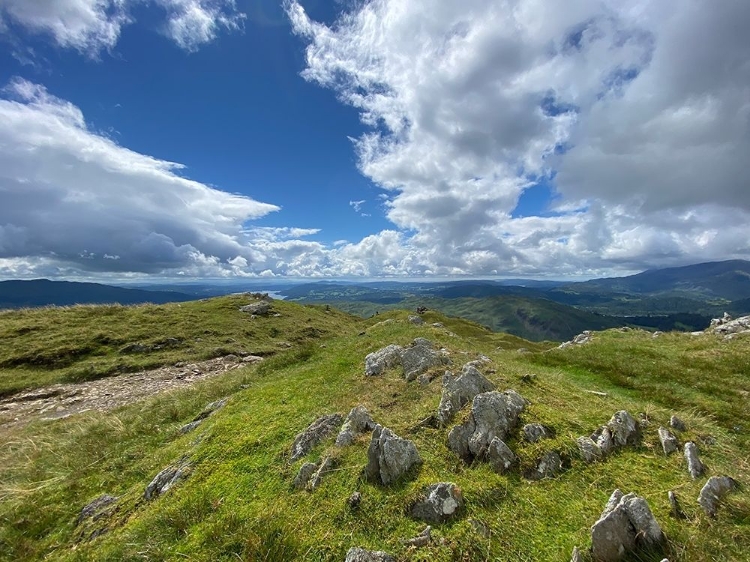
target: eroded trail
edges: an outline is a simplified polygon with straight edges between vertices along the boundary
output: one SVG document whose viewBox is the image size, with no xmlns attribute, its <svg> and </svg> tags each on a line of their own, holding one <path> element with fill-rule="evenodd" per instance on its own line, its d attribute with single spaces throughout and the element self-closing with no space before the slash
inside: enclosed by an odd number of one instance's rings
<svg viewBox="0 0 750 562">
<path fill-rule="evenodd" d="M 188 387 L 200 381 L 247 365 L 263 359 L 256 356 L 238 357 L 234 354 L 205 361 L 186 364 L 179 363 L 173 366 L 109 377 L 81 383 L 57 384 L 15 394 L 0 401 L 0 427 L 5 428 L 26 423 L 34 419 L 52 420 L 91 410 L 104 411 L 109 410 L 144 399 L 160 392 Z"/>
</svg>

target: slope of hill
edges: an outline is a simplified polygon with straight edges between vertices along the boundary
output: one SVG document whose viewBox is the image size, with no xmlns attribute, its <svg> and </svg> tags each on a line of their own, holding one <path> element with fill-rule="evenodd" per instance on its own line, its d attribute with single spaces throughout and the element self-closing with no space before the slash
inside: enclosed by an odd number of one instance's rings
<svg viewBox="0 0 750 562">
<path fill-rule="evenodd" d="M 424 326 L 410 324 L 407 312 L 391 311 L 366 321 L 327 308 L 274 301 L 270 315 L 254 317 L 237 309 L 250 298 L 238 296 L 180 305 L 81 308 L 4 312 L 0 356 L 20 364 L 0 370 L 3 385 L 22 369 L 26 389 L 66 379 L 77 368 L 94 377 L 112 375 L 99 359 L 125 354 L 119 344 L 108 346 L 99 335 L 103 323 L 149 345 L 140 352 L 153 366 L 189 362 L 214 353 L 264 351 L 265 361 L 212 377 L 187 389 L 157 395 L 113 411 L 89 411 L 58 420 L 0 425 L 0 547 L 1 560 L 196 560 L 341 561 L 352 546 L 385 551 L 404 561 L 499 560 L 568 560 L 575 544 L 585 552 L 591 542 L 590 531 L 615 487 L 644 497 L 668 539 L 659 552 L 639 552 L 636 559 L 650 561 L 744 560 L 750 547 L 750 478 L 747 397 L 750 392 L 750 339 L 744 334 L 727 341 L 716 335 L 665 334 L 657 338 L 640 330 L 596 332 L 588 344 L 561 350 L 492 332 L 471 322 L 427 311 Z M 467 361 L 480 359 L 480 369 L 500 391 L 512 388 L 529 400 L 520 423 L 541 423 L 553 430 L 552 437 L 530 444 L 517 428 L 505 439 L 520 461 L 508 474 L 497 474 L 481 459 L 466 465 L 446 445 L 449 429 L 469 416 L 467 405 L 446 428 L 429 423 L 441 399 L 443 367 L 431 369 L 423 382 L 406 382 L 399 367 L 371 377 L 364 376 L 364 356 L 389 344 L 408 345 L 415 337 L 425 337 L 447 353 L 455 372 Z M 289 461 L 295 436 L 322 414 L 346 413 L 356 405 L 364 405 L 376 421 L 415 443 L 422 462 L 392 485 L 373 484 L 363 474 L 371 435 L 362 434 L 348 447 L 337 447 L 329 436 L 298 461 Z M 641 440 L 589 465 L 580 458 L 574 438 L 590 433 L 623 408 L 640 420 Z M 455 482 L 466 503 L 449 522 L 433 523 L 432 538 L 420 547 L 404 543 L 426 526 L 409 513 L 427 485 L 442 481 Z M 656 431 L 674 413 L 684 420 L 688 429 L 677 433 L 681 444 L 695 440 L 708 473 L 692 480 L 681 454 L 663 455 Z M 727 474 L 739 481 L 742 488 L 723 499 L 715 517 L 706 516 L 695 501 L 708 476 Z M 312 491 L 294 489 L 293 481 L 304 462 L 318 462 L 330 456 L 333 467 Z M 539 482 L 523 476 L 550 450 L 563 456 L 562 471 Z M 143 493 L 156 474 L 169 465 L 184 469 L 167 492 L 147 500 Z M 43 351 L 47 340 L 63 352 L 48 355 L 68 358 L 68 365 L 30 363 L 16 345 Z M 81 515 L 81 508 L 106 493 L 111 497 L 95 518 Z M 185 346 L 166 349 L 150 345 L 165 334 L 185 339 Z M 677 492 L 685 518 L 670 517 L 669 489 Z M 205 406 L 225 398 L 226 405 L 202 417 Z M 183 429 L 192 419 L 200 423 L 193 430 Z"/>
<path fill-rule="evenodd" d="M 149 291 L 138 289 L 123 288 L 95 283 L 52 281 L 45 279 L 36 280 L 18 280 L 0 281 L 0 309 L 47 306 L 66 306 L 78 304 L 134 304 L 147 303 L 160 304 L 170 302 L 181 302 L 195 299 L 195 297 L 177 292 L 167 291 Z"/>
</svg>

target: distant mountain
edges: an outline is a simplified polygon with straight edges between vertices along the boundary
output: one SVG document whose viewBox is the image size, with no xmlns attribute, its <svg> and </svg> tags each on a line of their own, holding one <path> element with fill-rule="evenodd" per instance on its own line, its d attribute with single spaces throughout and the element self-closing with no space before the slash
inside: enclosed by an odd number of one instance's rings
<svg viewBox="0 0 750 562">
<path fill-rule="evenodd" d="M 0 282 L 0 308 L 15 308 L 49 306 L 47 305 L 65 306 L 79 304 L 127 304 L 180 302 L 194 300 L 194 296 L 171 291 L 150 291 L 138 289 L 130 289 L 94 283 L 55 281 L 44 279 L 36 280 L 12 280 Z"/>
</svg>

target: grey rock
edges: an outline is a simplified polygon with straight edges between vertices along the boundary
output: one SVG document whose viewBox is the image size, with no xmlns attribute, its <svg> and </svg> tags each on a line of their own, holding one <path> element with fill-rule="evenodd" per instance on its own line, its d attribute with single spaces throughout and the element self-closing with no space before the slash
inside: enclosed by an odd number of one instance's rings
<svg viewBox="0 0 750 562">
<path fill-rule="evenodd" d="M 587 330 L 576 336 L 571 340 L 563 343 L 557 348 L 564 349 L 573 346 L 586 344 L 591 342 L 593 338 L 591 331 Z"/>
<path fill-rule="evenodd" d="M 750 332 L 750 316 L 744 316 L 733 320 L 728 314 L 725 318 L 712 320 L 712 331 L 717 334 L 723 335 Z M 718 324 L 714 324 L 715 321 Z"/>
<path fill-rule="evenodd" d="M 365 474 L 368 480 L 388 485 L 402 477 L 413 467 L 422 462 L 414 442 L 400 438 L 389 429 L 376 424 L 372 434 L 371 442 L 368 451 L 368 463 L 365 469 Z"/>
<path fill-rule="evenodd" d="M 189 423 L 181 427 L 179 431 L 180 434 L 184 434 L 191 431 L 217 410 L 225 406 L 228 399 L 224 398 L 210 403 Z"/>
<path fill-rule="evenodd" d="M 507 445 L 504 441 L 496 437 L 490 442 L 487 453 L 487 458 L 492 469 L 499 474 L 503 474 L 509 471 L 518 463 L 518 459 L 511 449 Z"/>
<path fill-rule="evenodd" d="M 529 442 L 534 443 L 544 438 L 548 438 L 552 437 L 552 432 L 544 425 L 536 423 L 526 424 L 522 429 L 524 439 Z"/>
<path fill-rule="evenodd" d="M 581 436 L 576 441 L 582 459 L 586 462 L 590 463 L 595 462 L 603 457 L 603 453 L 598 444 L 589 437 Z"/>
<path fill-rule="evenodd" d="M 672 415 L 670 419 L 669 425 L 674 429 L 680 431 L 685 431 L 686 429 L 685 423 L 679 418 L 677 416 L 673 415 Z"/>
<path fill-rule="evenodd" d="M 375 352 L 368 354 L 365 358 L 365 375 L 370 376 L 375 376 L 383 374 L 386 370 L 394 367 L 401 363 L 401 354 L 404 349 L 400 346 L 395 344 L 391 344 Z"/>
<path fill-rule="evenodd" d="M 145 500 L 150 500 L 166 492 L 180 481 L 187 477 L 191 465 L 187 460 L 183 459 L 175 465 L 167 467 L 158 473 L 145 489 L 144 496 Z"/>
<path fill-rule="evenodd" d="M 411 346 L 403 350 L 401 354 L 401 362 L 403 367 L 404 377 L 408 382 L 416 379 L 421 374 L 432 368 L 438 367 L 449 364 L 450 360 L 446 352 L 439 350 L 435 350 L 432 343 L 424 338 L 416 338 Z"/>
<path fill-rule="evenodd" d="M 340 447 L 344 447 L 350 445 L 355 440 L 357 436 L 371 430 L 375 427 L 375 423 L 366 408 L 361 405 L 357 405 L 349 413 L 337 437 L 335 444 Z"/>
<path fill-rule="evenodd" d="M 592 435 L 591 438 L 599 448 L 603 455 L 609 454 L 614 448 L 614 439 L 611 431 L 608 426 L 603 426 Z"/>
<path fill-rule="evenodd" d="M 571 562 L 583 562 L 583 558 L 577 546 L 574 546 L 571 557 Z"/>
<path fill-rule="evenodd" d="M 457 425 L 452 428 L 448 435 L 448 448 L 467 463 L 473 461 L 473 456 L 469 448 L 469 442 L 476 428 L 472 415 L 468 420 L 462 424 Z"/>
<path fill-rule="evenodd" d="M 347 500 L 348 505 L 352 510 L 359 508 L 362 500 L 362 494 L 358 491 L 354 491 Z"/>
<path fill-rule="evenodd" d="M 410 315 L 408 318 L 408 322 L 414 325 L 422 325 L 424 324 L 424 320 L 419 316 L 414 315 Z"/>
<path fill-rule="evenodd" d="M 240 307 L 238 311 L 247 313 L 258 316 L 266 316 L 270 314 L 272 310 L 272 306 L 270 302 L 264 300 L 262 301 L 253 303 Z"/>
<path fill-rule="evenodd" d="M 653 547 L 662 543 L 664 539 L 663 531 L 653 515 L 648 504 L 645 499 L 631 493 L 624 496 L 620 503 L 624 508 L 632 525 L 637 531 L 637 541 L 648 547 Z"/>
<path fill-rule="evenodd" d="M 107 508 L 113 505 L 119 498 L 115 496 L 104 494 L 95 499 L 82 508 L 76 521 L 76 525 L 80 525 L 84 520 L 89 519 L 96 520 L 111 514 L 113 510 Z"/>
<path fill-rule="evenodd" d="M 328 473 L 333 469 L 335 465 L 335 461 L 330 457 L 325 457 L 321 462 L 315 473 L 311 477 L 307 485 L 307 489 L 311 491 L 315 490 L 322 482 L 323 476 Z"/>
<path fill-rule="evenodd" d="M 695 443 L 691 442 L 687 442 L 684 446 L 684 453 L 689 473 L 694 480 L 698 478 L 705 472 L 705 468 L 702 462 L 700 461 Z"/>
<path fill-rule="evenodd" d="M 684 519 L 685 515 L 682 510 L 676 495 L 673 491 L 668 491 L 668 498 L 670 505 L 671 511 L 671 515 L 678 519 Z"/>
<path fill-rule="evenodd" d="M 242 358 L 242 362 L 247 363 L 255 363 L 263 361 L 263 357 L 255 355 L 247 355 Z"/>
<path fill-rule="evenodd" d="M 306 462 L 300 468 L 293 482 L 294 489 L 305 489 L 308 483 L 312 477 L 318 469 L 318 465 L 316 463 Z"/>
<path fill-rule="evenodd" d="M 434 322 L 436 323 L 432 323 L 431 326 L 437 328 L 443 328 L 444 326 L 444 324 L 440 322 Z"/>
<path fill-rule="evenodd" d="M 698 499 L 698 503 L 707 515 L 714 517 L 716 513 L 719 503 L 724 496 L 738 488 L 738 484 L 733 478 L 726 476 L 712 476 L 706 483 L 701 490 Z"/>
<path fill-rule="evenodd" d="M 309 451 L 324 439 L 334 433 L 338 427 L 342 424 L 342 416 L 337 413 L 322 416 L 317 419 L 305 430 L 296 436 L 291 449 L 291 462 L 294 462 L 309 453 Z"/>
<path fill-rule="evenodd" d="M 345 562 L 396 562 L 395 558 L 386 552 L 380 551 L 371 551 L 356 547 L 352 547 L 347 553 L 345 560 Z"/>
<path fill-rule="evenodd" d="M 179 434 L 184 434 L 188 433 L 194 429 L 198 426 L 203 422 L 202 418 L 201 420 L 198 420 L 190 422 L 189 423 L 184 425 L 178 430 Z"/>
<path fill-rule="evenodd" d="M 405 546 L 422 547 L 428 545 L 431 541 L 431 528 L 428 524 L 425 529 L 416 536 L 410 539 L 404 540 L 402 542 Z"/>
<path fill-rule="evenodd" d="M 675 436 L 667 429 L 663 427 L 659 427 L 658 432 L 659 438 L 664 452 L 667 456 L 679 450 L 679 445 L 677 440 Z"/>
<path fill-rule="evenodd" d="M 457 411 L 472 400 L 478 394 L 494 390 L 495 386 L 478 371 L 476 367 L 469 365 L 465 365 L 460 376 L 454 377 L 450 372 L 446 372 L 442 382 L 443 386 L 441 399 L 437 414 L 438 422 L 442 425 L 450 421 Z"/>
<path fill-rule="evenodd" d="M 607 425 L 611 432 L 615 447 L 624 447 L 628 445 L 637 445 L 640 439 L 640 429 L 638 423 L 626 410 L 622 410 L 615 413 L 610 420 Z"/>
<path fill-rule="evenodd" d="M 411 511 L 411 516 L 420 520 L 433 523 L 442 523 L 456 516 L 464 508 L 464 501 L 461 491 L 454 483 L 448 482 L 440 482 L 430 486 L 423 492 L 423 497 L 413 504 Z"/>
<path fill-rule="evenodd" d="M 532 469 L 526 471 L 524 475 L 528 480 L 541 480 L 547 478 L 553 478 L 562 473 L 564 469 L 562 459 L 557 451 L 548 451 L 540 458 Z"/>
</svg>

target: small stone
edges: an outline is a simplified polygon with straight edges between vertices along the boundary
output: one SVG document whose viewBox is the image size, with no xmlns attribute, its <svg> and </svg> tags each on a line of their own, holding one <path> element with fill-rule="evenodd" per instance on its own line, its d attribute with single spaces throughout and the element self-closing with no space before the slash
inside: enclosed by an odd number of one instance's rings
<svg viewBox="0 0 750 562">
<path fill-rule="evenodd" d="M 419 316 L 414 315 L 410 315 L 408 318 L 408 322 L 414 325 L 422 325 L 424 324 L 424 320 Z"/>
<path fill-rule="evenodd" d="M 320 464 L 317 470 L 311 477 L 307 485 L 307 489 L 310 491 L 314 491 L 322 482 L 322 477 L 333 469 L 335 465 L 335 461 L 330 457 L 326 457 Z"/>
<path fill-rule="evenodd" d="M 681 431 L 685 431 L 686 427 L 684 423 L 681 419 L 674 415 L 672 415 L 669 423 L 670 427 L 676 430 Z"/>
<path fill-rule="evenodd" d="M 107 510 L 105 509 L 115 503 L 119 498 L 116 496 L 105 494 L 100 496 L 82 508 L 76 521 L 76 525 L 80 525 L 85 519 L 90 518 L 96 520 L 111 513 L 111 510 Z"/>
<path fill-rule="evenodd" d="M 577 546 L 574 546 L 571 557 L 571 562 L 583 562 L 583 559 L 581 554 Z"/>
<path fill-rule="evenodd" d="M 611 432 L 615 447 L 624 447 L 628 445 L 637 445 L 640 439 L 640 430 L 638 425 L 634 418 L 624 409 L 615 413 L 610 420 L 607 425 Z"/>
<path fill-rule="evenodd" d="M 422 547 L 428 545 L 431 541 L 431 527 L 428 525 L 425 529 L 416 536 L 410 539 L 404 540 L 402 542 L 405 546 Z"/>
<path fill-rule="evenodd" d="M 688 467 L 688 471 L 692 478 L 695 479 L 699 478 L 705 471 L 705 467 L 698 457 L 697 446 L 692 442 L 686 442 L 684 448 L 684 453 Z"/>
<path fill-rule="evenodd" d="M 581 436 L 576 441 L 581 457 L 585 462 L 592 463 L 602 458 L 603 453 L 599 445 L 589 437 Z"/>
<path fill-rule="evenodd" d="M 242 358 L 242 362 L 246 363 L 250 363 L 250 364 L 258 362 L 263 361 L 263 357 L 262 357 L 255 355 L 248 355 Z"/>
<path fill-rule="evenodd" d="M 246 305 L 239 308 L 239 311 L 247 313 L 258 316 L 268 316 L 272 309 L 271 304 L 267 301 L 264 300 L 259 302 Z"/>
<path fill-rule="evenodd" d="M 522 428 L 523 435 L 525 440 L 531 443 L 534 443 L 544 438 L 548 438 L 552 437 L 552 432 L 546 426 L 536 423 L 531 424 L 527 424 Z"/>
<path fill-rule="evenodd" d="M 296 436 L 291 451 L 291 463 L 305 456 L 314 447 L 324 439 L 336 431 L 337 428 L 341 426 L 343 420 L 340 414 L 336 413 L 322 416 L 317 419 L 305 430 Z"/>
<path fill-rule="evenodd" d="M 737 489 L 738 486 L 736 481 L 730 477 L 726 476 L 715 476 L 710 478 L 702 488 L 698 498 L 698 503 L 707 515 L 711 517 L 715 517 L 718 505 L 722 498 L 729 493 Z"/>
<path fill-rule="evenodd" d="M 464 501 L 461 491 L 454 483 L 446 482 L 442 482 L 429 486 L 424 492 L 424 496 L 413 505 L 411 509 L 411 514 L 414 518 L 428 522 L 437 523 L 444 522 L 456 516 L 464 508 Z"/>
<path fill-rule="evenodd" d="M 671 515 L 675 518 L 680 519 L 684 519 L 686 516 L 682 510 L 676 495 L 673 491 L 668 491 L 668 497 L 669 501 L 671 510 Z"/>
<path fill-rule="evenodd" d="M 488 461 L 492 469 L 499 474 L 503 474 L 509 471 L 512 467 L 518 463 L 517 457 L 505 442 L 496 437 L 490 442 L 487 454 Z"/>
<path fill-rule="evenodd" d="M 554 451 L 549 451 L 540 458 L 532 469 L 526 471 L 524 475 L 527 479 L 535 481 L 555 477 L 562 473 L 564 468 L 562 459 L 558 453 Z"/>
<path fill-rule="evenodd" d="M 345 562 L 396 562 L 395 558 L 386 552 L 380 551 L 371 551 L 356 547 L 352 547 L 347 553 L 345 560 Z"/>
<path fill-rule="evenodd" d="M 667 429 L 663 427 L 659 427 L 658 432 L 659 438 L 665 455 L 670 455 L 670 454 L 679 450 L 679 446 L 676 437 Z"/>
<path fill-rule="evenodd" d="M 347 501 L 349 508 L 353 510 L 358 509 L 361 503 L 362 497 L 361 493 L 358 491 L 354 491 L 350 496 Z"/>
<path fill-rule="evenodd" d="M 318 467 L 317 463 L 305 462 L 300 468 L 293 482 L 294 487 L 297 489 L 305 489 L 313 474 L 317 471 Z"/>
</svg>

